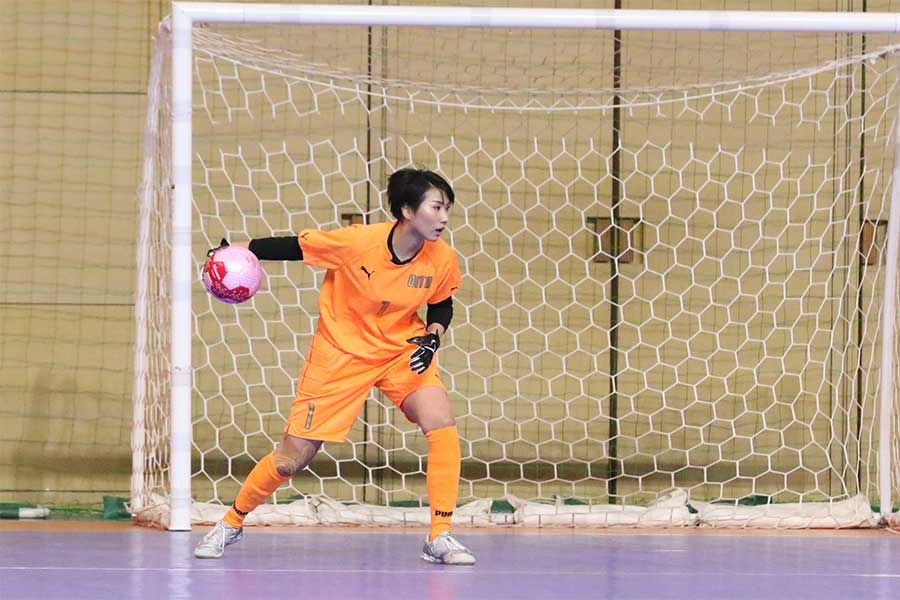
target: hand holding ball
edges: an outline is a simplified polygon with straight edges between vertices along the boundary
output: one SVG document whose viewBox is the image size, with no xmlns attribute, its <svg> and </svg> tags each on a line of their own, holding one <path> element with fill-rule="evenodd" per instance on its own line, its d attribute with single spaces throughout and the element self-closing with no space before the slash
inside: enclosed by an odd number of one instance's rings
<svg viewBox="0 0 900 600">
<path fill-rule="evenodd" d="M 249 249 L 239 246 L 228 245 L 227 241 L 222 240 L 222 245 L 210 251 L 208 259 L 203 269 L 202 278 L 207 291 L 220 301 L 233 304 L 240 303 L 250 299 L 258 290 L 262 279 L 263 271 L 256 256 Z"/>
</svg>

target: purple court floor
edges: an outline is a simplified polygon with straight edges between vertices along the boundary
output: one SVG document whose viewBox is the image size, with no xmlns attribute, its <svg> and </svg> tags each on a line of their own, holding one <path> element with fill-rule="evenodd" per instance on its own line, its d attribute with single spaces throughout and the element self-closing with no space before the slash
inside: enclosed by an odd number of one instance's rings
<svg viewBox="0 0 900 600">
<path fill-rule="evenodd" d="M 196 560 L 191 550 L 207 528 L 181 534 L 133 527 L 104 531 L 55 530 L 49 527 L 36 530 L 0 529 L 0 600 L 206 599 L 237 598 L 401 600 L 510 599 L 806 599 L 900 598 L 900 536 L 888 532 L 779 534 L 674 532 L 621 534 L 588 532 L 456 531 L 479 558 L 475 567 L 450 567 L 427 564 L 418 558 L 423 532 L 280 530 L 253 528 L 219 560 Z"/>
</svg>

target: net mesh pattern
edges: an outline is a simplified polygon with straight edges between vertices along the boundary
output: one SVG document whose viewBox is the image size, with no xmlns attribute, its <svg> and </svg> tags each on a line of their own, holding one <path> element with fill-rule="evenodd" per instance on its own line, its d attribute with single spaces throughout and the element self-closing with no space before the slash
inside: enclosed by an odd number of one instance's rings
<svg viewBox="0 0 900 600">
<path fill-rule="evenodd" d="M 446 239 L 458 252 L 464 280 L 439 357 L 462 437 L 461 501 L 512 496 L 527 499 L 569 498 L 592 504 L 643 505 L 676 487 L 705 502 L 764 496 L 776 502 L 829 501 L 862 494 L 875 501 L 881 313 L 897 107 L 897 46 L 858 53 L 812 36 L 779 54 L 752 36 L 624 34 L 617 47 L 610 31 L 553 36 L 542 32 L 351 29 L 292 36 L 272 27 L 253 40 L 224 30 L 196 29 L 194 36 L 194 251 L 196 271 L 220 237 L 240 240 L 389 220 L 384 186 L 391 171 L 410 166 L 433 169 L 449 180 L 458 194 Z M 317 290 L 325 272 L 297 263 L 265 263 L 265 285 L 250 303 L 227 307 L 194 286 L 194 499 L 229 504 L 251 466 L 278 442 L 317 317 Z M 327 444 L 308 471 L 276 493 L 277 502 L 302 493 L 355 503 L 425 502 L 425 438 L 375 389 L 346 444 Z M 145 419 L 142 472 L 145 493 L 164 494 L 166 485 L 169 214 L 167 84 L 162 72 L 151 154 L 153 180 L 145 192 L 149 255 L 147 367 L 139 386 Z M 692 57 L 725 44 L 741 48 L 747 63 L 730 72 L 719 63 L 692 65 Z"/>
</svg>

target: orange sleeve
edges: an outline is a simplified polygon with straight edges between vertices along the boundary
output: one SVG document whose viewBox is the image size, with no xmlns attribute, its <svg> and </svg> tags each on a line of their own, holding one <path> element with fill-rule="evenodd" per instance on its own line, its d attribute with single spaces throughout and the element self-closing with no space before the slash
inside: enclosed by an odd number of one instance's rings
<svg viewBox="0 0 900 600">
<path fill-rule="evenodd" d="M 351 226 L 330 231 L 323 231 L 312 229 L 303 230 L 298 236 L 298 242 L 302 251 L 304 262 L 310 265 L 332 269 L 338 269 L 353 255 L 353 251 L 361 242 L 360 238 L 359 225 Z"/>
<path fill-rule="evenodd" d="M 454 252 L 450 251 L 446 256 L 444 274 L 440 282 L 435 289 L 428 301 L 429 304 L 435 304 L 444 300 L 453 295 L 462 283 L 462 279 L 458 264 L 458 260 Z"/>
</svg>

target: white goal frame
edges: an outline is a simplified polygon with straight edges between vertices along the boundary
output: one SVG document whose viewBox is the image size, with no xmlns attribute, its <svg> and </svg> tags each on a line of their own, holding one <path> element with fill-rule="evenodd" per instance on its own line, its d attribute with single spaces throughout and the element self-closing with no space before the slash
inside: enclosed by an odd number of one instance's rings
<svg viewBox="0 0 900 600">
<path fill-rule="evenodd" d="M 197 24 L 229 23 L 330 25 L 566 29 L 735 31 L 831 33 L 900 33 L 900 14 L 877 13 L 734 11 L 539 9 L 393 6 L 357 6 L 173 2 L 171 24 L 173 37 L 172 70 L 172 181 L 173 195 L 171 333 L 170 493 L 171 505 L 170 531 L 190 531 L 193 366 L 191 361 L 192 319 L 191 295 L 195 280 L 191 244 L 192 222 L 192 87 L 193 70 L 192 29 Z M 891 415 L 895 390 L 893 357 L 900 227 L 900 135 L 897 135 L 888 226 L 886 271 L 882 305 L 879 418 L 878 482 L 881 516 L 886 517 L 891 513 Z M 134 467 L 132 498 L 141 497 L 143 462 L 142 442 L 144 431 L 142 399 L 136 398 L 133 433 Z M 146 294 L 142 295 L 139 283 L 136 307 L 137 334 L 140 341 L 140 323 L 146 313 Z M 147 360 L 136 355 L 135 364 L 137 377 Z M 146 231 L 141 231 L 138 239 L 146 239 Z"/>
</svg>

